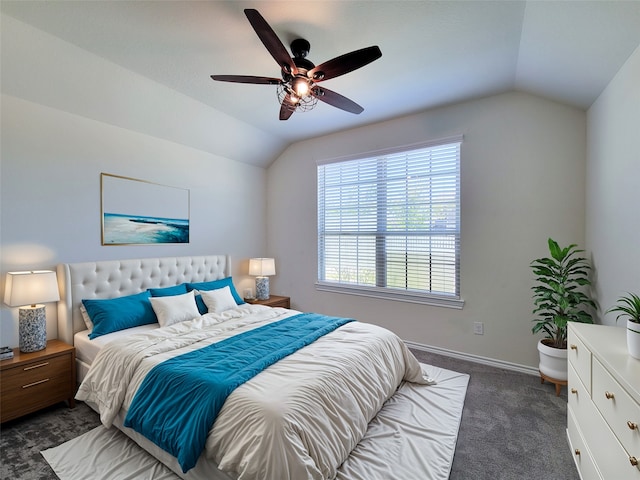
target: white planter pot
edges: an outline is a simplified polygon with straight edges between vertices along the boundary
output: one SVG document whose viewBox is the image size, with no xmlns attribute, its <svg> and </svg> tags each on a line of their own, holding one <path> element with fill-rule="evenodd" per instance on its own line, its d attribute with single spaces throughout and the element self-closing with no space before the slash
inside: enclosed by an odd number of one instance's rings
<svg viewBox="0 0 640 480">
<path fill-rule="evenodd" d="M 540 360 L 539 367 L 540 372 L 550 378 L 557 380 L 566 381 L 568 376 L 567 363 L 567 349 L 552 348 L 539 341 L 538 346 L 539 356 Z"/>
<path fill-rule="evenodd" d="M 627 345 L 629 353 L 631 356 L 637 359 L 640 359 L 640 324 L 627 320 Z"/>
</svg>

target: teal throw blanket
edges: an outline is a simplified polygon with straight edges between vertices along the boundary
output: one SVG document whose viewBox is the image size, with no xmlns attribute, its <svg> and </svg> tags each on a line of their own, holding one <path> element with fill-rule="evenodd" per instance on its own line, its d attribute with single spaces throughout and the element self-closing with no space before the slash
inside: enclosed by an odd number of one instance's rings
<svg viewBox="0 0 640 480">
<path fill-rule="evenodd" d="M 237 335 L 200 349 L 175 357 L 155 366 L 147 375 L 135 395 L 123 425 L 134 429 L 177 458 L 182 469 L 185 473 L 196 465 L 198 459 L 205 446 L 207 435 L 226 399 L 236 388 L 276 362 L 341 326 L 354 320 L 311 313 L 303 313 Z"/>
</svg>

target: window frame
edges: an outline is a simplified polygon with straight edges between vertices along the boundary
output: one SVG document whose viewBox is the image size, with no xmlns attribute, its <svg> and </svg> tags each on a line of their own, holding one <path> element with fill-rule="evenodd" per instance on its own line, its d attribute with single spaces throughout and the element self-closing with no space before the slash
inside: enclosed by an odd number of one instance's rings
<svg viewBox="0 0 640 480">
<path fill-rule="evenodd" d="M 316 205 L 317 225 L 317 267 L 315 287 L 319 291 L 353 295 L 437 306 L 458 309 L 463 309 L 464 303 L 461 294 L 460 264 L 461 250 L 461 221 L 460 216 L 461 200 L 460 183 L 463 134 L 439 139 L 394 147 L 352 155 L 321 160 L 317 161 L 316 178 L 318 204 Z M 452 294 L 387 287 L 372 286 L 352 283 L 343 283 L 321 279 L 323 260 L 321 236 L 321 222 L 325 222 L 320 217 L 320 176 L 319 167 L 333 163 L 339 163 L 397 154 L 414 150 L 431 148 L 456 143 L 460 144 L 459 149 L 457 169 L 457 199 L 458 227 L 456 235 L 455 272 L 455 278 L 458 294 Z M 376 260 L 376 271 L 382 266 Z M 382 268 L 386 268 L 386 262 L 383 262 Z M 378 210 L 377 217 L 381 214 Z"/>
</svg>

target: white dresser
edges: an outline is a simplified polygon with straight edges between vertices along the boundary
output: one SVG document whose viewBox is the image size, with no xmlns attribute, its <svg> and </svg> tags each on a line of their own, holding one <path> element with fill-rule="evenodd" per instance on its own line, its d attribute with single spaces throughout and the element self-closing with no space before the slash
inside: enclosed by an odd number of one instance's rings
<svg viewBox="0 0 640 480">
<path fill-rule="evenodd" d="M 569 323 L 568 334 L 568 423 L 567 432 L 570 445 L 580 475 L 583 480 L 640 480 L 640 361 L 628 355 L 626 344 L 626 329 L 617 327 L 574 323 Z"/>
</svg>

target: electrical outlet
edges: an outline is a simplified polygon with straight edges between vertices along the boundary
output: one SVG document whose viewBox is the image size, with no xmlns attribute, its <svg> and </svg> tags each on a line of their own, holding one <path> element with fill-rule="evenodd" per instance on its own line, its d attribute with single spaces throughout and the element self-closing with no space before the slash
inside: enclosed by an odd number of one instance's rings
<svg viewBox="0 0 640 480">
<path fill-rule="evenodd" d="M 474 334 L 479 335 L 483 335 L 484 333 L 484 326 L 483 322 L 474 322 Z"/>
</svg>

